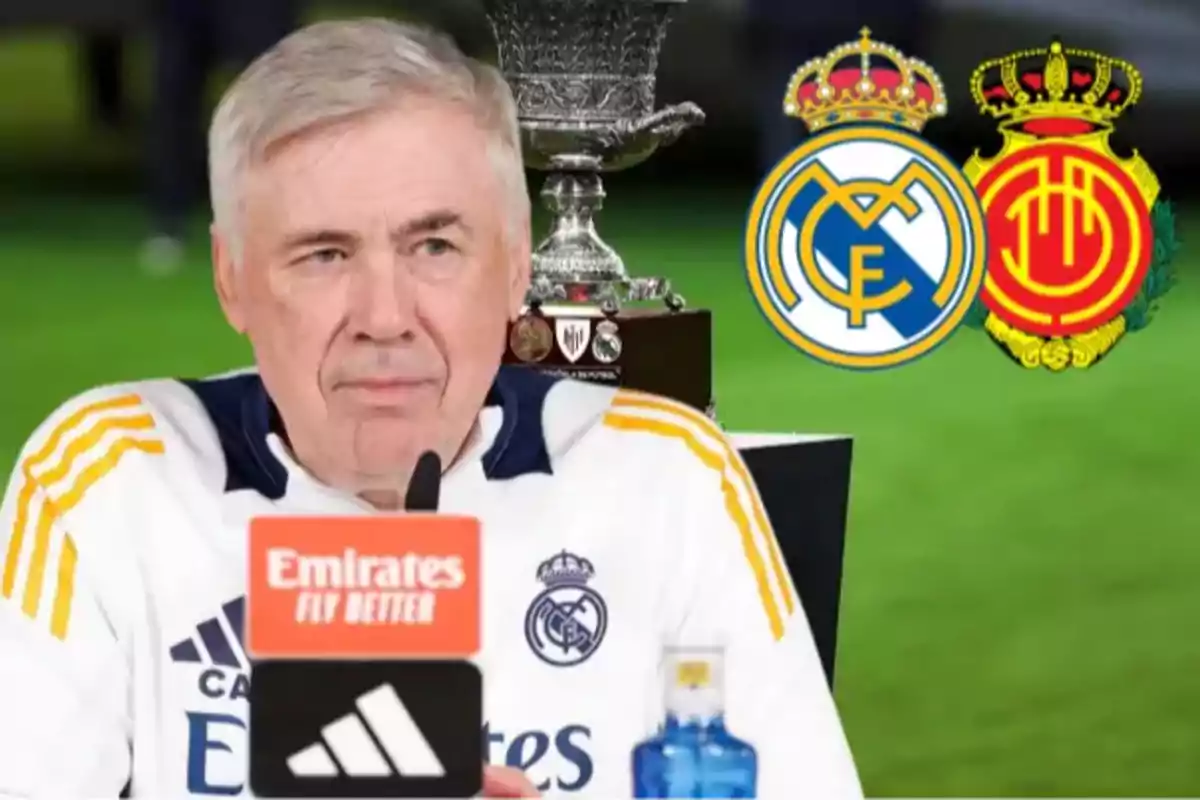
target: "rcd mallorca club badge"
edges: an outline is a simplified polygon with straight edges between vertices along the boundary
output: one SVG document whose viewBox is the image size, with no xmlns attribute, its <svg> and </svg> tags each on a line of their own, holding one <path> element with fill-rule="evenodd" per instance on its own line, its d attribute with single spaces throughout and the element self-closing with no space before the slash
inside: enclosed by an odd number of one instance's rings
<svg viewBox="0 0 1200 800">
<path fill-rule="evenodd" d="M 987 220 L 990 252 L 986 278 L 973 318 L 1007 354 L 1024 367 L 1058 370 L 1089 367 L 1109 352 L 1126 332 L 1144 327 L 1175 278 L 1169 266 L 1177 248 L 1171 206 L 1158 201 L 1159 181 L 1139 154 L 1118 158 L 1109 144 L 1113 121 L 1138 101 L 1142 91 L 1141 75 L 1131 64 L 1095 52 L 1068 48 L 1055 38 L 1048 47 L 1018 52 L 982 63 L 971 78 L 971 91 L 982 112 L 998 119 L 1004 145 L 993 158 L 971 157 L 965 168 L 983 204 Z"/>
<path fill-rule="evenodd" d="M 961 324 L 978 295 L 987 259 L 983 211 L 969 181 L 954 162 L 919 136 L 928 120 L 946 115 L 947 103 L 942 82 L 930 66 L 872 38 L 865 28 L 860 38 L 798 68 L 783 100 L 785 114 L 801 119 L 813 135 L 780 162 L 765 179 L 751 205 L 745 241 L 745 262 L 752 295 L 771 326 L 788 342 L 817 360 L 847 368 L 878 369 L 900 365 L 931 351 Z"/>
</svg>

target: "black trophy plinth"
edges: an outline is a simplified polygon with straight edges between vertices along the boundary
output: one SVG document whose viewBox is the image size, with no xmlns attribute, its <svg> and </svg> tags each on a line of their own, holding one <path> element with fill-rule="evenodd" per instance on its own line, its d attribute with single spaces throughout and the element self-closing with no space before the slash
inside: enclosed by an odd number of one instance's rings
<svg viewBox="0 0 1200 800">
<path fill-rule="evenodd" d="M 542 306 L 528 311 L 511 326 L 504 364 L 528 366 L 549 373 L 663 395 L 707 413 L 713 401 L 712 350 L 712 314 L 709 310 L 627 309 L 608 315 L 588 306 Z"/>
</svg>

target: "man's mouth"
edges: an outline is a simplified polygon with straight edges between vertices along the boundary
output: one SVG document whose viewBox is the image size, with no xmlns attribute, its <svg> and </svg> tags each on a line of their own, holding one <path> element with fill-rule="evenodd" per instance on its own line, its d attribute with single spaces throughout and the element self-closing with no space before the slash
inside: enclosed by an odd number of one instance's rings
<svg viewBox="0 0 1200 800">
<path fill-rule="evenodd" d="M 340 382 L 337 388 L 344 388 L 362 390 L 376 390 L 383 391 L 416 389 L 430 386 L 436 383 L 431 379 L 407 378 L 371 378 Z"/>
<path fill-rule="evenodd" d="M 437 380 L 410 378 L 380 378 L 358 379 L 339 383 L 336 387 L 336 392 L 355 402 L 374 407 L 392 407 L 405 405 L 422 396 L 437 392 L 440 388 Z"/>
</svg>

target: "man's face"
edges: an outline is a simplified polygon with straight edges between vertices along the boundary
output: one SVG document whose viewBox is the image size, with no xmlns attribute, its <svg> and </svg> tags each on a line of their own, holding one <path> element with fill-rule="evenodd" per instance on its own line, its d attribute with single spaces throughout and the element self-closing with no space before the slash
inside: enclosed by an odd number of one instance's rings
<svg viewBox="0 0 1200 800">
<path fill-rule="evenodd" d="M 529 279 L 529 230 L 513 228 L 508 198 L 488 153 L 489 136 L 464 107 L 424 98 L 286 141 L 248 173 L 243 189 L 242 252 L 238 264 L 219 234 L 213 234 L 218 290 L 231 325 L 249 336 L 266 387 L 278 406 L 298 459 L 324 481 L 354 491 L 403 490 L 418 455 L 432 448 L 449 464 L 469 434 L 502 358 L 507 321 L 519 310 Z"/>
</svg>

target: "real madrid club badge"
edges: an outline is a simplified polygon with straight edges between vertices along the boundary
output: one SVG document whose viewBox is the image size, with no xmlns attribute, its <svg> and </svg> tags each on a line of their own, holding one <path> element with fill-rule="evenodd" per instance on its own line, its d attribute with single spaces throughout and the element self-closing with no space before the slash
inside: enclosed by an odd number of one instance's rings
<svg viewBox="0 0 1200 800">
<path fill-rule="evenodd" d="M 745 239 L 745 263 L 753 297 L 770 324 L 787 342 L 820 361 L 849 368 L 878 369 L 899 365 L 923 355 L 945 340 L 962 323 L 981 286 L 986 259 L 985 224 L 977 196 L 957 165 L 918 135 L 930 119 L 946 115 L 947 105 L 941 80 L 929 66 L 871 38 L 866 28 L 860 38 L 798 68 L 783 100 L 785 114 L 801 119 L 813 135 L 780 162 L 766 178 L 752 202 Z"/>
<path fill-rule="evenodd" d="M 616 322 L 606 319 L 596 324 L 596 331 L 592 343 L 592 354 L 596 361 L 603 364 L 612 364 L 619 358 L 622 352 L 622 341 L 619 335 L 619 328 Z"/>
<path fill-rule="evenodd" d="M 589 560 L 564 550 L 538 565 L 536 577 L 545 587 L 531 602 L 525 618 L 525 635 L 532 652 L 541 660 L 553 666 L 566 667 L 578 665 L 591 657 L 603 641 L 607 629 L 608 615 L 606 604 L 600 594 L 588 584 L 596 574 L 593 565 Z"/>
<path fill-rule="evenodd" d="M 1176 250 L 1171 206 L 1156 202 L 1160 183 L 1136 150 L 1129 158 L 1116 157 L 1109 144 L 1113 121 L 1138 100 L 1143 86 L 1139 72 L 1129 63 L 1094 52 L 1067 48 L 1056 38 L 1045 48 L 1018 52 L 982 63 L 971 78 L 971 91 L 982 112 L 998 120 L 1004 144 L 994 158 L 971 157 L 965 168 L 985 208 L 990 246 L 987 274 L 974 320 L 1017 362 L 1028 368 L 1045 367 L 1053 371 L 1090 366 L 1110 351 L 1126 332 L 1146 326 L 1159 299 L 1175 282 L 1169 265 Z"/>
<path fill-rule="evenodd" d="M 511 327 L 509 338 L 510 349 L 519 360 L 526 362 L 539 362 L 545 359 L 553 349 L 555 337 L 548 321 L 539 313 L 532 311 L 521 316 Z"/>
</svg>

